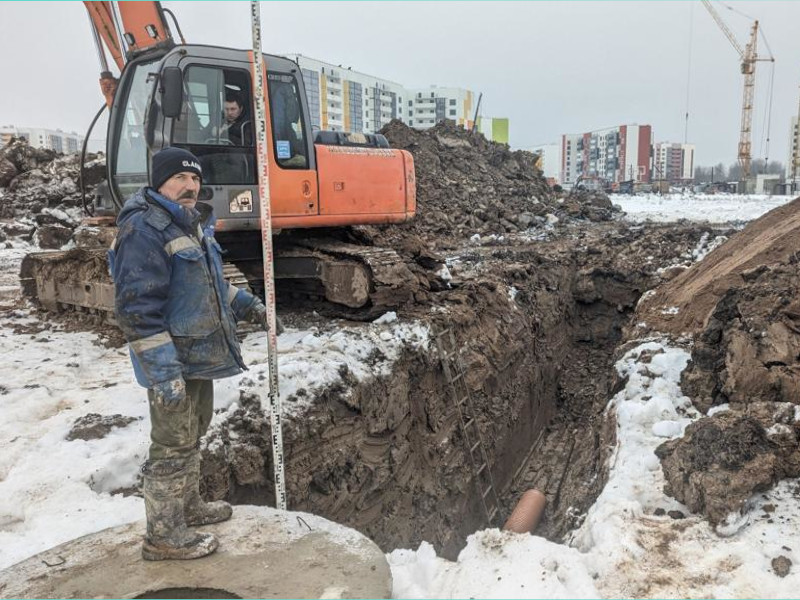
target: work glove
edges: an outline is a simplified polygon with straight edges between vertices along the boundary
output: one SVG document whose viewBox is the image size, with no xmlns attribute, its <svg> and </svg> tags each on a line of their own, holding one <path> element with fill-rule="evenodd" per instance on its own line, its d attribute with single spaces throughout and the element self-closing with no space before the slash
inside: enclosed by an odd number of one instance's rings
<svg viewBox="0 0 800 600">
<path fill-rule="evenodd" d="M 176 411 L 182 406 L 183 402 L 186 398 L 186 389 L 184 379 L 179 377 L 178 378 L 159 383 L 151 387 L 156 402 L 168 410 Z"/>
<path fill-rule="evenodd" d="M 257 302 L 250 311 L 248 320 L 254 324 L 260 325 L 265 331 L 269 331 L 269 326 L 267 312 L 265 305 L 260 302 Z M 279 318 L 276 315 L 276 325 L 277 335 L 282 335 L 284 328 Z"/>
</svg>

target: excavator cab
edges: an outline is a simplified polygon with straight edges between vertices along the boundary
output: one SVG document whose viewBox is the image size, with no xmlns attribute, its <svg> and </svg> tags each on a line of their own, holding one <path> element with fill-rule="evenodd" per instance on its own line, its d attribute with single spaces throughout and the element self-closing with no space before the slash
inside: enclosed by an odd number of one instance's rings
<svg viewBox="0 0 800 600">
<path fill-rule="evenodd" d="M 254 109 L 248 52 L 207 46 L 182 46 L 157 59 L 142 58 L 128 63 L 122 75 L 111 113 L 108 142 L 110 190 L 118 207 L 136 188 L 147 184 L 150 159 L 155 152 L 167 146 L 182 147 L 194 153 L 202 163 L 204 174 L 200 200 L 212 204 L 218 217 L 220 230 L 259 230 L 258 212 Z M 318 213 L 314 146 L 309 134 L 305 89 L 296 63 L 284 58 L 268 56 L 269 116 L 266 129 L 271 142 L 269 149 L 273 213 L 277 217 L 296 217 Z M 241 104 L 241 114 L 232 123 L 226 119 L 225 106 L 233 97 Z"/>
</svg>

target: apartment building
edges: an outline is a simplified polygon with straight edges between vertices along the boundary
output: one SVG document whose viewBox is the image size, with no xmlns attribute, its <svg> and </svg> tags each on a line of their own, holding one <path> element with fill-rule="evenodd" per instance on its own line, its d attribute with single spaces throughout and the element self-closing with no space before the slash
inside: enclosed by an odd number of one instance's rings
<svg viewBox="0 0 800 600">
<path fill-rule="evenodd" d="M 448 119 L 466 128 L 472 128 L 477 97 L 474 92 L 461 88 L 450 88 L 434 86 L 425 88 L 411 89 L 408 102 L 408 112 L 404 121 L 410 126 L 419 129 L 427 129 L 444 119 Z"/>
<path fill-rule="evenodd" d="M 579 177 L 604 183 L 618 183 L 630 180 L 637 182 L 649 182 L 651 174 L 651 160 L 652 130 L 651 125 L 640 125 L 632 124 L 578 134 L 566 134 L 562 136 L 562 161 L 561 170 L 563 183 L 574 184 Z"/>
<path fill-rule="evenodd" d="M 42 148 L 65 154 L 78 152 L 82 146 L 84 137 L 74 132 L 65 132 L 59 129 L 53 130 L 38 128 L 32 128 L 18 127 L 11 125 L 6 126 L 0 126 L 0 147 L 5 146 L 10 140 L 13 137 L 26 139 L 32 147 Z"/>
<path fill-rule="evenodd" d="M 695 147 L 691 144 L 687 144 L 664 142 L 660 142 L 653 145 L 652 179 L 664 181 L 678 185 L 692 183 L 694 178 L 694 159 Z"/>
<path fill-rule="evenodd" d="M 286 57 L 297 62 L 302 72 L 309 105 L 312 126 L 323 130 L 371 133 L 379 130 L 394 118 L 404 119 L 404 102 L 408 96 L 403 86 L 395 82 L 380 78 L 304 56 L 300 54 L 290 54 Z"/>
<path fill-rule="evenodd" d="M 299 54 L 287 54 L 286 57 L 297 62 L 303 75 L 313 127 L 325 130 L 374 133 L 395 118 L 417 129 L 427 129 L 443 119 L 448 119 L 466 128 L 472 128 L 477 99 L 477 95 L 473 91 L 461 88 L 433 86 L 409 89 L 396 82 L 356 71 Z M 478 129 L 488 138 L 499 142 L 508 143 L 510 121 L 506 118 L 481 117 Z"/>
</svg>

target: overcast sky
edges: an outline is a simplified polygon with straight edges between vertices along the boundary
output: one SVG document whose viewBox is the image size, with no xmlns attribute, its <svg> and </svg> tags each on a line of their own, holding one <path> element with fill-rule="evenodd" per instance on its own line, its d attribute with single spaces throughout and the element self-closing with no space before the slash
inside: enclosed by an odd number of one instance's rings
<svg viewBox="0 0 800 600">
<path fill-rule="evenodd" d="M 263 2 L 261 7 L 265 53 L 296 52 L 415 87 L 433 84 L 468 88 L 483 93 L 482 115 L 510 117 L 511 147 L 522 148 L 559 141 L 561 134 L 583 132 L 627 123 L 652 124 L 655 141 L 683 141 L 688 87 L 689 113 L 688 141 L 697 145 L 697 164 L 735 163 L 740 126 L 742 81 L 736 52 L 699 1 L 593 1 L 544 2 Z M 84 131 L 102 101 L 97 81 L 99 70 L 86 12 L 81 2 L 0 2 L 0 91 L 0 123 Z M 725 4 L 713 2 L 743 47 L 752 22 L 746 17 L 758 18 L 776 60 L 769 158 L 787 162 L 790 118 L 797 113 L 800 78 L 800 1 L 736 1 Z M 187 41 L 244 48 L 250 46 L 249 2 L 184 2 L 164 2 L 176 13 Z M 771 67 L 767 62 L 758 64 L 753 129 L 753 158 L 764 157 L 766 109 Z M 758 42 L 761 56 L 768 55 L 763 39 Z"/>
</svg>

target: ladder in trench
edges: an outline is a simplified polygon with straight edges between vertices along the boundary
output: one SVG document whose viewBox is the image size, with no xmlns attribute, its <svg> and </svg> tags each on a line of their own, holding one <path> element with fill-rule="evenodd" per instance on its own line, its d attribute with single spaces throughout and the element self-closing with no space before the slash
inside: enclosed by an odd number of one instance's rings
<svg viewBox="0 0 800 600">
<path fill-rule="evenodd" d="M 496 492 L 483 439 L 480 430 L 471 396 L 465 380 L 465 372 L 454 333 L 452 328 L 448 327 L 435 333 L 435 339 L 445 376 L 450 388 L 450 394 L 455 405 L 464 439 L 472 467 L 475 481 L 489 526 L 495 526 L 500 507 L 499 498 Z"/>
</svg>

